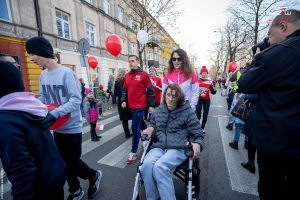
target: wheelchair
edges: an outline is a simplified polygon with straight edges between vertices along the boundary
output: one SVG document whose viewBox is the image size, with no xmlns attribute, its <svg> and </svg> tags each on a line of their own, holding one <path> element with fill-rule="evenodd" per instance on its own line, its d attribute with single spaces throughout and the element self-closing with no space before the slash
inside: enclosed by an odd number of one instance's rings
<svg viewBox="0 0 300 200">
<path fill-rule="evenodd" d="M 193 156 L 194 153 L 192 148 L 191 141 L 194 141 L 194 137 L 190 135 L 189 140 L 189 146 L 185 149 L 185 153 L 188 158 L 187 160 L 186 160 L 176 168 L 173 174 L 175 176 L 182 181 L 186 191 L 188 198 L 188 200 L 199 200 L 200 188 L 200 172 L 199 163 L 200 161 L 198 157 L 196 160 L 189 160 L 189 158 Z M 134 189 L 133 196 L 132 200 L 139 200 L 139 191 L 140 189 L 143 185 L 143 180 L 141 176 L 140 167 L 142 166 L 144 159 L 146 155 L 150 150 L 150 147 L 153 143 L 153 141 L 156 141 L 156 136 L 154 135 L 147 141 L 146 139 L 147 135 L 143 135 L 141 138 L 144 147 L 144 151 L 138 166 L 137 172 Z"/>
</svg>

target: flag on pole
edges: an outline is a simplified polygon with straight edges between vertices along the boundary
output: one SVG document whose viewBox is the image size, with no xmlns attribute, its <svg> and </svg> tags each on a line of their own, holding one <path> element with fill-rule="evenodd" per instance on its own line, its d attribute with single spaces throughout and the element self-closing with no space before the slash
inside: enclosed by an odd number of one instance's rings
<svg viewBox="0 0 300 200">
<path fill-rule="evenodd" d="M 99 130 L 103 130 L 104 126 L 105 125 L 97 124 L 96 129 Z"/>
</svg>

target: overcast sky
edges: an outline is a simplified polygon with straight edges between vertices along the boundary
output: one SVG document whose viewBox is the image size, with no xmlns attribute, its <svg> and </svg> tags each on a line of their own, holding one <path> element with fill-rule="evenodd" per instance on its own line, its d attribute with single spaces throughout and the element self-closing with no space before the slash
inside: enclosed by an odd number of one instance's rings
<svg viewBox="0 0 300 200">
<path fill-rule="evenodd" d="M 226 22 L 226 18 L 224 14 L 224 11 L 230 1 L 228 0 L 212 0 L 208 1 L 200 0 L 182 0 L 184 9 L 183 15 L 176 24 L 179 28 L 180 34 L 175 34 L 170 30 L 171 35 L 179 45 L 182 49 L 185 44 L 187 47 L 191 44 L 194 46 L 188 49 L 194 52 L 198 55 L 200 61 L 198 65 L 200 66 L 205 65 L 209 68 L 210 62 L 208 56 L 208 50 L 211 46 L 211 44 L 217 42 L 221 36 L 213 32 L 218 29 L 217 28 Z"/>
</svg>

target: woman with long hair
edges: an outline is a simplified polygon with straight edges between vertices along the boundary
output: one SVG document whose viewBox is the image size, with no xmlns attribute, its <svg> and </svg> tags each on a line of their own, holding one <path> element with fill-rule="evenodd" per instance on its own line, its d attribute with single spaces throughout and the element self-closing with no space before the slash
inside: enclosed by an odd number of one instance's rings
<svg viewBox="0 0 300 200">
<path fill-rule="evenodd" d="M 199 87 L 196 73 L 195 72 L 192 68 L 191 64 L 186 52 L 185 51 L 181 49 L 177 49 L 172 52 L 169 62 L 168 66 L 168 70 L 166 71 L 162 86 L 162 92 L 163 94 L 168 85 L 174 83 L 179 85 L 185 95 L 185 99 L 188 100 L 193 110 L 195 111 L 198 100 L 199 94 Z"/>
<path fill-rule="evenodd" d="M 127 138 L 131 136 L 129 129 L 128 122 L 128 120 L 131 120 L 132 118 L 131 114 L 127 107 L 123 109 L 121 106 L 122 102 L 121 100 L 122 96 L 122 90 L 124 82 L 125 75 L 126 73 L 125 69 L 120 69 L 118 72 L 117 78 L 115 80 L 113 84 L 112 91 L 117 98 L 118 96 L 117 106 L 120 118 L 120 119 L 122 122 L 123 128 L 125 133 L 125 137 Z M 125 104 L 128 105 L 128 104 L 129 103 Z"/>
</svg>

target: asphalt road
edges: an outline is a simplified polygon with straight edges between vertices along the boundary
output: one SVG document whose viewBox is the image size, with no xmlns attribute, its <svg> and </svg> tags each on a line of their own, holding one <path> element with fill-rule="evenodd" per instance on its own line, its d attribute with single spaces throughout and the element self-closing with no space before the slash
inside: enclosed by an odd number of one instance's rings
<svg viewBox="0 0 300 200">
<path fill-rule="evenodd" d="M 221 92 L 219 88 L 216 95 L 211 95 L 211 105 L 209 113 L 209 117 L 206 125 L 205 148 L 200 156 L 200 167 L 201 171 L 200 180 L 200 200 L 258 200 L 257 187 L 258 174 L 251 174 L 239 164 L 247 160 L 247 152 L 243 146 L 243 142 L 244 136 L 241 134 L 239 146 L 239 150 L 234 150 L 228 146 L 228 142 L 233 141 L 234 131 L 228 131 L 225 127 L 228 121 L 228 113 L 226 99 L 220 95 Z M 101 182 L 99 191 L 93 199 L 118 200 L 131 200 L 132 196 L 135 178 L 137 171 L 138 162 L 142 154 L 141 149 L 136 161 L 132 165 L 127 165 L 126 161 L 131 148 L 131 139 L 126 139 L 121 123 L 119 119 L 117 109 L 111 105 L 111 100 L 104 105 L 105 119 L 98 122 L 104 125 L 104 130 L 97 130 L 97 133 L 102 135 L 100 142 L 91 142 L 89 132 L 89 123 L 83 122 L 83 129 L 82 160 L 87 163 L 90 167 L 103 172 L 103 176 Z M 183 200 L 187 199 L 184 187 L 183 182 L 177 179 L 173 179 L 177 198 L 179 200 Z M 7 178 L 2 176 L 3 184 L 3 199 L 10 200 L 12 199 L 10 187 L 7 182 Z M 80 180 L 81 186 L 85 192 L 84 200 L 88 199 L 87 195 L 87 191 L 89 184 L 87 180 Z M 140 192 L 140 199 L 145 199 L 145 190 L 143 187 Z M 65 196 L 67 199 L 68 193 L 68 187 L 66 182 L 65 189 Z"/>
</svg>

